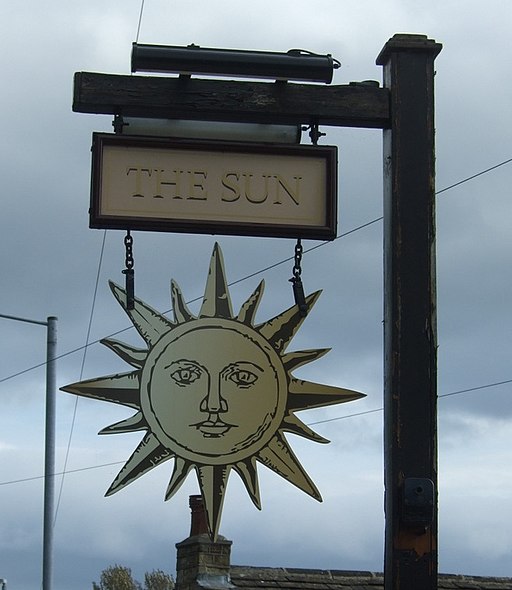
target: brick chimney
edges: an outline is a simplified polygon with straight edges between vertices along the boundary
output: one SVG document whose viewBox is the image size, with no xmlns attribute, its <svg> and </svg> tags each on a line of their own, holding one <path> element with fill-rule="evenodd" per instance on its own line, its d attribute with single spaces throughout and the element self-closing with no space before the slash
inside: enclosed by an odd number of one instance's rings
<svg viewBox="0 0 512 590">
<path fill-rule="evenodd" d="M 176 580 L 175 590 L 228 590 L 236 588 L 230 583 L 230 554 L 232 542 L 219 535 L 216 542 L 212 542 L 208 534 L 206 514 L 202 496 L 198 495 L 189 496 L 189 505 L 191 509 L 191 523 L 190 536 L 182 542 L 176 544 L 177 553 Z"/>
</svg>

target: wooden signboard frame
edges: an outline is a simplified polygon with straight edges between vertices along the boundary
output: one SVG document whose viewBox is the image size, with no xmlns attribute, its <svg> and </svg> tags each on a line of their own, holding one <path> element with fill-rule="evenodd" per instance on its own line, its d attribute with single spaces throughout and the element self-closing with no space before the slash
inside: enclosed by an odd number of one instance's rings
<svg viewBox="0 0 512 590">
<path fill-rule="evenodd" d="M 90 228 L 120 229 L 274 237 L 296 237 L 324 240 L 336 238 L 337 214 L 337 147 L 269 144 L 215 141 L 198 141 L 98 133 L 93 133 L 90 217 Z"/>
</svg>

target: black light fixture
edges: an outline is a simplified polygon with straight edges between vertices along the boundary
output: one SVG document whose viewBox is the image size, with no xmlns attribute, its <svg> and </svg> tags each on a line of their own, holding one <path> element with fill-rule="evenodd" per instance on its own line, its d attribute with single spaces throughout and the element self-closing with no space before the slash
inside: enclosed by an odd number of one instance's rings
<svg viewBox="0 0 512 590">
<path fill-rule="evenodd" d="M 255 142 L 265 143 L 298 144 L 301 139 L 301 127 L 297 125 L 274 125 L 250 123 L 180 120 L 148 118 L 124 117 L 120 120 L 116 116 L 113 123 L 115 130 L 117 124 L 117 132 L 126 135 L 160 136 L 174 138 Z"/>
<path fill-rule="evenodd" d="M 131 65 L 132 72 L 142 71 L 149 72 L 166 72 L 187 75 L 195 74 L 288 80 L 331 83 L 334 69 L 340 68 L 340 62 L 334 59 L 330 54 L 322 55 L 299 49 L 292 49 L 285 53 L 279 52 L 203 48 L 196 45 L 190 45 L 184 47 L 133 43 Z"/>
</svg>

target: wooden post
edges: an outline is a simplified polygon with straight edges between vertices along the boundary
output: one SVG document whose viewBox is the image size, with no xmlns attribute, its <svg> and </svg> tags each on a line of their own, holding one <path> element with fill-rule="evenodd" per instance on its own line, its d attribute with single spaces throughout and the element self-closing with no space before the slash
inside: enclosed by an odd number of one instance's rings
<svg viewBox="0 0 512 590">
<path fill-rule="evenodd" d="M 434 61 L 442 46 L 422 35 L 397 35 L 390 38 L 377 59 L 377 64 L 384 66 L 384 85 L 390 92 L 391 128 L 384 130 L 384 385 L 385 506 L 386 520 L 385 545 L 385 590 L 432 590 L 437 588 L 437 510 L 436 323 L 434 187 Z"/>
</svg>

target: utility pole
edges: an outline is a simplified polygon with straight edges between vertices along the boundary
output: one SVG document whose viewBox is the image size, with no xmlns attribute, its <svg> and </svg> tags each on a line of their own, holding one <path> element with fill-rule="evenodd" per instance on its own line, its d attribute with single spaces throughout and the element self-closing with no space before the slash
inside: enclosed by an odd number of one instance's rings
<svg viewBox="0 0 512 590">
<path fill-rule="evenodd" d="M 51 590 L 53 578 L 53 544 L 55 485 L 55 427 L 56 405 L 56 369 L 57 347 L 57 317 L 49 316 L 46 321 L 33 320 L 9 315 L 0 314 L 1 318 L 38 325 L 47 326 L 46 365 L 45 439 L 44 480 L 43 523 L 42 590 Z"/>
</svg>

